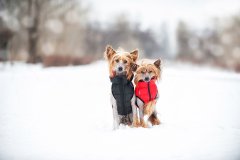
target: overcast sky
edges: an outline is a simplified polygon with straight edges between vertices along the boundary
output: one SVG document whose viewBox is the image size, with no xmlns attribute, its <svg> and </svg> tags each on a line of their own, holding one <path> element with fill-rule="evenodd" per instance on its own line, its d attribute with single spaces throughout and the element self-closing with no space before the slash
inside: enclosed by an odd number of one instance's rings
<svg viewBox="0 0 240 160">
<path fill-rule="evenodd" d="M 83 3 L 87 4 L 92 5 L 91 10 L 92 10 L 91 19 L 100 20 L 98 21 L 106 22 L 110 19 L 111 20 L 118 15 L 123 13 L 128 16 L 132 20 L 137 21 L 143 24 L 143 26 L 156 26 L 162 22 L 173 23 L 180 19 L 191 22 L 193 25 L 200 26 L 204 23 L 208 22 L 210 18 L 215 17 L 224 17 L 228 16 L 232 14 L 240 13 L 240 0 L 83 0 Z"/>
<path fill-rule="evenodd" d="M 193 27 L 198 28 L 202 28 L 211 25 L 212 19 L 217 17 L 224 18 L 236 14 L 240 14 L 240 0 L 82 0 L 83 4 L 89 5 L 91 9 L 91 13 L 90 20 L 96 20 L 101 21 L 103 25 L 113 21 L 118 15 L 124 14 L 131 20 L 140 23 L 143 29 L 148 28 L 155 30 L 159 30 L 162 23 L 165 23 L 167 27 L 167 33 L 169 38 L 170 52 L 171 54 L 175 54 L 177 45 L 176 40 L 176 27 L 179 21 L 179 20 L 183 20 Z"/>
</svg>

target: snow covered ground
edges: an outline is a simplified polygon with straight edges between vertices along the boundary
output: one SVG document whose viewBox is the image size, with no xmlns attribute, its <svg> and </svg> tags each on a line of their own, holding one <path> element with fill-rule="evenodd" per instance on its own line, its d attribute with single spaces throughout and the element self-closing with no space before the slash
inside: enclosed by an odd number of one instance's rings
<svg viewBox="0 0 240 160">
<path fill-rule="evenodd" d="M 109 99 L 110 84 L 106 62 L 99 61 L 90 65 L 75 67 L 43 68 L 39 65 L 16 64 L 12 66 L 0 64 L 0 160 L 72 160 L 81 159 L 85 160 L 102 159 L 125 159 L 138 160 L 145 159 L 180 160 L 240 160 L 240 75 L 224 71 L 181 65 L 164 65 L 162 79 L 159 84 L 160 98 L 157 106 L 162 124 L 148 129 L 123 127 L 116 131 L 112 131 L 112 112 Z"/>
</svg>

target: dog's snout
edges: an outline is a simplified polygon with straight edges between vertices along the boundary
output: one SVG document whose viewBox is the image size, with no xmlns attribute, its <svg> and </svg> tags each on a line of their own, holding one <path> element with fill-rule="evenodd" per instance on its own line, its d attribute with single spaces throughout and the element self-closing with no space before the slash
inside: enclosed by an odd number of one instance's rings
<svg viewBox="0 0 240 160">
<path fill-rule="evenodd" d="M 149 81 L 149 77 L 145 77 L 145 81 Z"/>
<path fill-rule="evenodd" d="M 122 71 L 123 69 L 124 68 L 120 67 L 119 66 L 118 71 Z"/>
</svg>

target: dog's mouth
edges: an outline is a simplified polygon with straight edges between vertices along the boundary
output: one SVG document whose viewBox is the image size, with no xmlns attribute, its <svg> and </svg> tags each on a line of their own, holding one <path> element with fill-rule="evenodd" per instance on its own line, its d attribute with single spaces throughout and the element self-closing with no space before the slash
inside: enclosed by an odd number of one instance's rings
<svg viewBox="0 0 240 160">
<path fill-rule="evenodd" d="M 116 75 L 126 75 L 128 73 L 125 71 L 121 71 L 119 72 L 120 71 L 116 72 Z"/>
<path fill-rule="evenodd" d="M 140 82 L 151 82 L 149 81 L 153 80 L 157 78 L 154 76 L 150 79 L 151 78 L 147 79 L 142 79 L 138 81 Z"/>
</svg>

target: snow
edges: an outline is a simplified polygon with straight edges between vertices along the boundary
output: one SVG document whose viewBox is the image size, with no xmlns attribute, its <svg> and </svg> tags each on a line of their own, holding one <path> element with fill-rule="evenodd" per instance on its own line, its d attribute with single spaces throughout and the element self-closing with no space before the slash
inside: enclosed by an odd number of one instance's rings
<svg viewBox="0 0 240 160">
<path fill-rule="evenodd" d="M 111 85 L 108 76 L 107 64 L 101 60 L 90 65 L 74 67 L 43 68 L 39 65 L 29 65 L 18 63 L 12 67 L 8 64 L 0 64 L 0 160 L 14 159 L 23 160 L 47 160 L 106 159 L 130 159 L 134 160 L 149 159 L 178 160 L 240 160 L 240 74 L 208 68 L 203 68 L 189 65 L 173 64 L 165 64 L 163 68 L 162 79 L 159 83 L 160 98 L 157 107 L 162 124 L 148 129 L 124 127 L 116 131 L 112 131 L 112 113 L 109 94 Z"/>
</svg>

